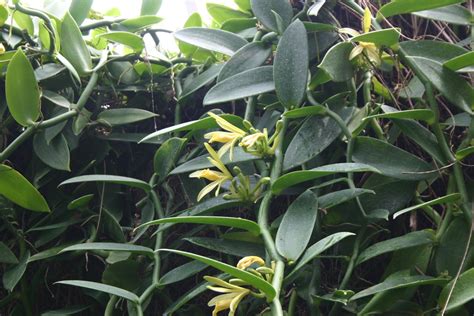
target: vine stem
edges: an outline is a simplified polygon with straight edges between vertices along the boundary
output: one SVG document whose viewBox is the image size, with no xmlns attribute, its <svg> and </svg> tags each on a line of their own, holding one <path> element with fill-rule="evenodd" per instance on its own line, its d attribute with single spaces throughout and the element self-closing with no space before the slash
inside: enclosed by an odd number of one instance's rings
<svg viewBox="0 0 474 316">
<path fill-rule="evenodd" d="M 94 72 L 74 108 L 67 112 L 45 121 L 39 122 L 34 124 L 27 127 L 25 131 L 21 134 L 3 150 L 0 154 L 0 162 L 6 160 L 16 149 L 33 135 L 36 131 L 56 125 L 80 114 L 81 110 L 82 110 L 96 85 L 98 80 L 98 73 Z"/>
<path fill-rule="evenodd" d="M 261 202 L 258 214 L 258 223 L 260 227 L 265 246 L 265 247 L 271 258 L 275 263 L 274 274 L 272 284 L 276 292 L 276 295 L 272 302 L 272 316 L 283 316 L 283 309 L 279 297 L 283 281 L 285 265 L 283 257 L 278 252 L 276 248 L 275 242 L 270 232 L 268 219 L 269 217 L 269 212 L 271 201 L 273 196 L 271 190 L 268 190 Z M 271 182 L 275 181 L 280 175 L 282 171 L 283 157 L 283 142 L 282 140 L 286 132 L 287 126 L 287 120 L 283 115 L 282 122 L 282 128 L 280 132 L 280 141 L 275 152 L 275 157 L 270 174 Z"/>
</svg>

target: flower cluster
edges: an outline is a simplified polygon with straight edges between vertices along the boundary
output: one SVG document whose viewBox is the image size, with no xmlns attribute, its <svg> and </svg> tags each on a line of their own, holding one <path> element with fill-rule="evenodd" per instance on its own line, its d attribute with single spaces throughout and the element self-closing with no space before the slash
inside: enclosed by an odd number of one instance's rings
<svg viewBox="0 0 474 316">
<path fill-rule="evenodd" d="M 248 283 L 240 279 L 230 279 L 228 282 L 215 277 L 205 276 L 204 279 L 213 285 L 206 286 L 207 288 L 221 294 L 213 298 L 208 302 L 208 306 L 215 307 L 211 316 L 217 316 L 219 312 L 229 309 L 229 316 L 233 316 L 239 304 L 247 295 L 251 295 L 255 297 L 262 298 L 266 296 L 261 292 L 255 292 Z M 248 271 L 265 280 L 271 282 L 274 273 L 272 268 L 266 267 L 263 259 L 257 256 L 249 256 L 241 259 L 237 264 L 237 268 Z M 252 266 L 258 266 L 254 270 Z"/>
<path fill-rule="evenodd" d="M 379 66 L 382 62 L 381 57 L 381 52 L 379 48 L 373 43 L 369 42 L 364 42 L 360 41 L 352 50 L 349 57 L 350 60 L 353 60 L 357 57 L 362 56 L 368 59 L 371 64 L 375 66 Z M 364 14 L 362 25 L 363 34 L 368 33 L 371 27 L 372 16 L 370 10 L 366 7 Z M 342 28 L 338 30 L 340 33 L 344 33 L 354 37 L 361 35 L 361 33 L 351 28 Z M 364 63 L 363 60 L 359 60 L 359 62 Z"/>
<path fill-rule="evenodd" d="M 253 127 L 250 122 L 244 121 L 245 130 L 234 125 L 223 118 L 209 111 L 209 114 L 224 131 L 214 131 L 203 135 L 209 142 L 204 144 L 210 156 L 208 158 L 212 165 L 220 170 L 218 171 L 207 169 L 199 170 L 190 174 L 190 177 L 204 179 L 212 181 L 202 189 L 198 195 L 198 201 L 215 189 L 216 197 L 224 183 L 229 182 L 229 194 L 225 194 L 225 198 L 254 202 L 259 198 L 263 185 L 269 181 L 268 177 L 260 178 L 253 186 L 249 176 L 245 176 L 238 167 L 234 167 L 235 176 L 229 171 L 221 159 L 228 151 L 231 162 L 233 159 L 233 151 L 236 144 L 246 152 L 259 157 L 264 158 L 273 155 L 280 139 L 281 124 L 277 124 L 275 133 L 269 139 L 267 129 L 261 131 Z M 217 152 L 209 145 L 212 143 L 219 143 L 223 144 Z"/>
</svg>

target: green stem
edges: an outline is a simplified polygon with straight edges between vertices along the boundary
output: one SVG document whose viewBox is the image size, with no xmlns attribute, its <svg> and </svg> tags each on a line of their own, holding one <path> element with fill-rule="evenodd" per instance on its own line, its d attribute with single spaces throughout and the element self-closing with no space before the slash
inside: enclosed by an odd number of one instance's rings
<svg viewBox="0 0 474 316">
<path fill-rule="evenodd" d="M 115 308 L 116 302 L 117 304 L 118 297 L 114 295 L 112 295 L 109 300 L 106 306 L 105 313 L 104 311 L 104 316 L 113 316 L 113 313 Z"/>
<path fill-rule="evenodd" d="M 293 289 L 293 291 L 291 293 L 288 309 L 288 316 L 295 316 L 295 312 L 296 308 L 297 298 L 298 298 L 296 289 Z"/>
</svg>

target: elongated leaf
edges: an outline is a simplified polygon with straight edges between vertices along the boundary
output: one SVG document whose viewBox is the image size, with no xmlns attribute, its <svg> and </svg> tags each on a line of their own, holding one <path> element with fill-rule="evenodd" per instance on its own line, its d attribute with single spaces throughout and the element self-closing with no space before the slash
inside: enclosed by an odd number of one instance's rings
<svg viewBox="0 0 474 316">
<path fill-rule="evenodd" d="M 0 263 L 14 264 L 18 264 L 19 263 L 18 260 L 15 255 L 4 243 L 0 241 Z"/>
<path fill-rule="evenodd" d="M 404 51 L 406 58 L 416 65 L 431 84 L 439 91 L 454 105 L 466 112 L 472 113 L 471 107 L 474 105 L 474 90 L 466 81 L 453 71 L 443 66 L 446 61 L 467 53 L 467 51 L 459 46 L 443 42 L 431 41 L 418 41 L 414 42 L 406 42 L 400 43 L 400 47 Z"/>
<path fill-rule="evenodd" d="M 343 82 L 348 80 L 352 78 L 354 70 L 353 66 L 349 58 L 351 52 L 354 46 L 348 42 L 342 42 L 335 45 L 329 49 L 321 63 L 318 67 L 324 70 L 334 82 Z"/>
<path fill-rule="evenodd" d="M 177 254 L 188 257 L 192 259 L 200 261 L 221 271 L 227 273 L 248 283 L 265 293 L 268 300 L 270 301 L 274 299 L 276 294 L 275 290 L 271 284 L 249 272 L 245 271 L 213 259 L 202 256 L 188 252 L 171 249 L 160 249 L 157 251 L 162 251 L 169 252 Z"/>
<path fill-rule="evenodd" d="M 252 69 L 261 66 L 268 58 L 271 52 L 271 47 L 267 46 L 261 42 L 253 42 L 246 45 L 237 51 L 226 63 L 219 74 L 217 82 L 220 82 L 224 80 L 240 73 L 244 71 Z"/>
<path fill-rule="evenodd" d="M 470 51 L 472 52 L 469 52 L 453 58 L 445 62 L 443 65 L 444 66 L 454 71 L 457 71 L 462 69 L 462 68 L 474 66 L 474 51 Z"/>
<path fill-rule="evenodd" d="M 454 287 L 451 294 L 451 288 L 452 288 L 454 284 L 454 280 L 448 283 L 443 289 L 439 297 L 439 305 L 443 308 L 447 303 L 446 311 L 449 311 L 461 306 L 470 301 L 474 298 L 474 267 L 461 274 Z M 450 298 L 448 303 L 447 301 L 450 293 Z"/>
<path fill-rule="evenodd" d="M 422 120 L 431 123 L 434 119 L 434 114 L 432 110 L 428 109 L 415 109 L 413 110 L 395 111 L 384 113 L 368 116 L 363 119 L 366 120 L 374 118 L 407 119 Z"/>
<path fill-rule="evenodd" d="M 288 111 L 286 111 L 283 115 L 288 118 L 294 119 L 299 118 L 315 115 L 320 115 L 326 113 L 326 108 L 321 105 L 316 105 L 314 106 L 308 106 Z"/>
<path fill-rule="evenodd" d="M 202 87 L 210 83 L 218 76 L 220 72 L 223 67 L 223 65 L 214 64 L 208 69 L 199 75 L 191 81 L 188 85 L 184 87 L 182 94 L 180 95 L 180 99 L 185 98 L 185 97 L 190 95 Z"/>
<path fill-rule="evenodd" d="M 440 274 L 447 272 L 451 276 L 455 276 L 457 273 L 460 266 L 463 261 L 466 245 L 469 241 L 470 235 L 471 223 L 468 223 L 462 216 L 458 216 L 450 222 L 445 232 L 441 236 L 438 241 L 437 249 L 434 258 L 436 272 Z"/>
<path fill-rule="evenodd" d="M 97 120 L 103 121 L 112 126 L 114 126 L 133 123 L 148 119 L 157 116 L 157 115 L 151 112 L 142 109 L 132 108 L 121 108 L 119 109 L 109 109 L 101 112 L 97 115 Z"/>
<path fill-rule="evenodd" d="M 180 165 L 176 168 L 172 170 L 170 174 L 176 174 L 185 173 L 201 169 L 209 168 L 213 168 L 213 165 L 209 162 L 208 155 L 204 155 L 193 159 L 185 163 Z M 257 156 L 247 153 L 240 147 L 236 147 L 234 150 L 232 160 L 230 160 L 230 152 L 228 152 L 221 157 L 222 162 L 227 165 L 231 163 L 235 164 L 236 163 L 255 160 L 259 159 Z"/>
<path fill-rule="evenodd" d="M 59 253 L 67 252 L 72 251 L 84 251 L 97 250 L 108 251 L 123 252 L 127 252 L 141 254 L 151 257 L 153 257 L 153 250 L 149 248 L 137 245 L 117 243 L 97 242 L 87 243 L 73 245 L 62 249 Z"/>
<path fill-rule="evenodd" d="M 246 18 L 250 17 L 250 15 L 244 12 L 236 10 L 234 10 L 227 6 L 215 3 L 207 3 L 206 8 L 209 14 L 213 19 L 213 20 L 222 25 L 225 21 L 233 19 Z"/>
<path fill-rule="evenodd" d="M 152 221 L 140 225 L 137 229 L 145 226 L 156 225 L 167 223 L 190 223 L 197 224 L 214 225 L 230 227 L 237 228 L 249 231 L 256 235 L 260 235 L 260 228 L 257 223 L 246 219 L 238 218 L 234 217 L 214 216 L 182 216 L 178 217 L 165 218 Z"/>
<path fill-rule="evenodd" d="M 141 17 L 127 19 L 119 23 L 120 26 L 119 29 L 123 29 L 129 32 L 136 32 L 140 30 L 158 23 L 162 21 L 163 19 L 157 16 L 153 15 L 147 15 L 143 16 L 139 16 Z"/>
<path fill-rule="evenodd" d="M 40 95 L 39 88 L 37 84 L 33 68 L 28 59 L 21 49 L 18 49 L 11 60 L 7 69 L 5 87 L 6 99 L 11 116 L 21 125 L 26 126 L 33 124 L 39 117 L 40 113 Z"/>
<path fill-rule="evenodd" d="M 331 192 L 327 194 L 323 195 L 318 198 L 320 208 L 325 209 L 333 207 L 360 196 L 364 194 L 375 194 L 374 190 L 370 190 L 358 188 L 352 189 L 347 189 Z"/>
<path fill-rule="evenodd" d="M 176 283 L 196 274 L 205 269 L 208 265 L 198 261 L 192 261 L 175 268 L 168 272 L 160 278 L 159 282 L 158 282 L 160 286 Z"/>
<path fill-rule="evenodd" d="M 60 34 L 61 38 L 61 53 L 65 58 L 74 68 L 78 74 L 82 76 L 87 74 L 92 69 L 92 63 L 90 54 L 80 30 L 70 13 L 66 13 L 62 21 Z"/>
<path fill-rule="evenodd" d="M 365 249 L 358 257 L 356 264 L 360 264 L 370 259 L 385 253 L 391 252 L 412 247 L 430 244 L 434 243 L 434 236 L 432 232 L 428 231 L 417 231 L 406 234 L 402 236 L 379 242 Z"/>
<path fill-rule="evenodd" d="M 452 24 L 459 25 L 470 25 L 472 22 L 472 13 L 466 8 L 461 5 L 449 5 L 451 6 L 442 7 L 434 9 L 415 12 L 413 14 L 420 17 L 433 20 L 445 22 Z"/>
<path fill-rule="evenodd" d="M 61 281 L 55 282 L 55 284 L 61 284 L 68 285 L 85 288 L 102 292 L 117 296 L 128 300 L 135 303 L 139 303 L 139 297 L 135 294 L 126 290 L 113 286 L 95 282 L 76 280 L 65 280 Z"/>
<path fill-rule="evenodd" d="M 279 99 L 283 106 L 289 108 L 299 106 L 305 96 L 308 74 L 308 66 L 309 62 L 308 51 L 308 41 L 305 27 L 300 20 L 296 20 L 285 31 L 278 44 L 274 62 L 274 77 L 276 92 Z"/>
<path fill-rule="evenodd" d="M 135 52 L 139 52 L 144 49 L 144 44 L 143 39 L 139 36 L 130 32 L 114 31 L 115 32 L 110 32 L 101 34 L 96 37 L 99 38 L 103 38 L 113 42 L 125 45 L 131 47 Z"/>
<path fill-rule="evenodd" d="M 339 173 L 360 172 L 374 172 L 379 173 L 380 171 L 373 167 L 366 164 L 360 163 L 337 163 L 323 166 L 308 170 L 296 171 L 288 173 L 278 178 L 272 185 L 272 192 L 275 194 L 279 194 L 285 189 L 300 183 L 311 180 L 330 175 Z"/>
<path fill-rule="evenodd" d="M 376 294 L 382 292 L 390 290 L 403 288 L 416 287 L 424 285 L 435 285 L 442 286 L 449 281 L 445 278 L 436 278 L 428 276 L 420 275 L 416 275 L 414 276 L 401 276 L 394 278 L 390 278 L 390 279 L 359 292 L 350 298 L 350 301 L 352 301 L 368 296 Z"/>
<path fill-rule="evenodd" d="M 89 194 L 82 196 L 72 201 L 67 205 L 67 209 L 70 210 L 81 208 L 87 206 L 94 196 L 94 194 Z"/>
<path fill-rule="evenodd" d="M 92 6 L 93 2 L 93 0 L 73 0 L 70 5 L 69 10 L 69 11 L 71 15 L 74 19 L 76 21 L 77 25 L 81 25 L 82 23 L 87 17 Z"/>
<path fill-rule="evenodd" d="M 460 3 L 464 2 L 466 0 L 415 0 L 417 1 L 409 0 L 394 0 L 389 3 L 383 5 L 377 13 L 377 19 L 381 21 L 384 17 L 387 18 L 394 15 L 402 14 L 432 9 Z"/>
<path fill-rule="evenodd" d="M 162 4 L 163 0 L 142 0 L 140 15 L 156 15 L 156 14 L 159 10 Z"/>
<path fill-rule="evenodd" d="M 295 261 L 299 258 L 306 248 L 310 240 L 317 217 L 318 209 L 318 200 L 316 195 L 312 191 L 307 190 L 298 197 L 287 209 L 279 226 L 276 237 L 276 248 L 281 255 L 290 260 Z"/>
<path fill-rule="evenodd" d="M 23 276 L 26 270 L 28 264 L 28 260 L 30 256 L 30 254 L 29 250 L 27 250 L 20 259 L 18 263 L 4 272 L 2 277 L 3 283 L 4 288 L 11 292 L 16 286 Z"/>
<path fill-rule="evenodd" d="M 261 244 L 252 242 L 221 239 L 214 238 L 200 237 L 192 237 L 183 239 L 195 245 L 217 252 L 239 257 L 254 256 L 265 257 L 265 247 Z"/>
<path fill-rule="evenodd" d="M 393 215 L 393 219 L 401 215 L 414 210 L 428 206 L 436 205 L 441 204 L 446 204 L 454 202 L 460 199 L 461 195 L 458 193 L 454 193 L 438 198 L 434 199 L 430 201 L 426 202 L 406 208 L 399 211 L 394 214 Z"/>
<path fill-rule="evenodd" d="M 362 34 L 351 38 L 351 41 L 356 42 L 368 42 L 373 43 L 378 46 L 385 46 L 389 47 L 397 43 L 398 43 L 400 35 L 400 29 L 391 28 L 393 29 L 387 29 L 374 31 Z"/>
<path fill-rule="evenodd" d="M 273 66 L 263 66 L 245 71 L 220 82 L 208 91 L 204 99 L 203 104 L 206 105 L 216 104 L 244 98 L 261 94 L 275 90 L 275 84 L 273 80 Z"/>
<path fill-rule="evenodd" d="M 77 305 L 66 308 L 46 311 L 40 315 L 43 316 L 61 316 L 72 315 L 77 314 L 90 308 L 90 306 Z M 75 2 L 82 1 L 83 0 L 79 0 Z"/>
<path fill-rule="evenodd" d="M 15 170 L 8 166 L 0 164 L 0 194 L 10 200 L 14 203 L 26 209 L 39 212 L 50 212 L 49 206 L 44 198 L 30 182 Z"/>
<path fill-rule="evenodd" d="M 156 137 L 173 132 L 188 131 L 193 131 L 202 130 L 219 127 L 214 118 L 210 117 L 206 117 L 201 119 L 187 122 L 179 124 L 166 128 L 159 130 L 145 137 L 139 141 L 139 143 L 144 142 Z M 234 125 L 238 126 L 242 126 L 242 118 L 234 115 L 224 114 L 219 116 L 223 118 Z"/>
<path fill-rule="evenodd" d="M 120 184 L 126 185 L 132 187 L 139 188 L 148 191 L 151 189 L 149 184 L 141 180 L 136 179 L 127 177 L 110 175 L 85 175 L 71 178 L 62 182 L 59 186 L 64 186 L 62 185 L 70 184 L 88 182 L 100 182 Z"/>
<path fill-rule="evenodd" d="M 154 170 L 161 180 L 164 180 L 168 175 L 170 173 L 179 157 L 180 154 L 183 147 L 186 142 L 186 139 L 173 137 L 162 144 L 156 152 L 153 159 L 154 165 Z"/>
<path fill-rule="evenodd" d="M 70 153 L 68 145 L 65 137 L 61 134 L 56 136 L 48 143 L 46 137 L 45 132 L 40 132 L 35 135 L 33 139 L 33 147 L 36 154 L 45 164 L 55 169 L 59 170 L 70 171 Z"/>
<path fill-rule="evenodd" d="M 335 31 L 338 29 L 333 25 L 324 23 L 310 22 L 303 22 L 304 25 L 308 33 L 309 32 L 326 32 Z"/>
<path fill-rule="evenodd" d="M 293 274 L 320 254 L 340 241 L 345 238 L 356 235 L 354 233 L 346 232 L 339 232 L 334 234 L 333 234 L 324 238 L 317 242 L 307 249 L 303 256 L 299 261 L 292 271 L 287 277 L 289 280 Z"/>
<path fill-rule="evenodd" d="M 198 47 L 217 52 L 228 55 L 232 55 L 241 48 L 248 43 L 245 39 L 233 33 L 221 30 L 196 27 L 185 28 L 174 33 L 175 38 L 179 40 Z"/>
<path fill-rule="evenodd" d="M 469 146 L 471 147 L 467 147 L 458 151 L 457 151 L 455 155 L 457 160 L 461 160 L 465 158 L 470 155 L 474 154 L 474 146 Z"/>
<path fill-rule="evenodd" d="M 363 163 L 379 170 L 383 175 L 405 180 L 420 180 L 429 178 L 434 176 L 436 173 L 429 164 L 417 157 L 399 148 L 382 141 L 368 137 L 357 137 L 355 141 L 353 156 L 353 160 L 359 163 Z"/>
<path fill-rule="evenodd" d="M 279 32 L 278 21 L 274 13 L 278 14 L 281 18 L 283 30 L 290 24 L 293 16 L 292 8 L 288 0 L 284 0 L 251 0 L 251 7 L 253 12 L 260 22 L 268 29 L 275 32 Z"/>
</svg>

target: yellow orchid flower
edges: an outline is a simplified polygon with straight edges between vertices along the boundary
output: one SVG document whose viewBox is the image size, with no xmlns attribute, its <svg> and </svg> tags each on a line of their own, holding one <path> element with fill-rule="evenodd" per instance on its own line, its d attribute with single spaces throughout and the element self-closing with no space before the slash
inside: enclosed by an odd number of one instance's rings
<svg viewBox="0 0 474 316">
<path fill-rule="evenodd" d="M 1 43 L 0 44 L 0 55 L 4 54 L 6 50 L 5 49 L 4 45 Z"/>
<path fill-rule="evenodd" d="M 349 60 L 352 60 L 364 53 L 371 63 L 377 66 L 381 64 L 380 51 L 378 47 L 374 43 L 366 42 L 359 42 L 358 45 L 353 48 L 349 56 Z M 372 16 L 370 10 L 367 8 L 365 8 L 362 23 L 362 27 L 363 33 L 369 33 L 371 26 Z M 354 37 L 361 35 L 361 33 L 353 29 L 349 28 L 343 28 L 339 29 L 339 33 L 344 33 Z"/>
<path fill-rule="evenodd" d="M 226 152 L 230 150 L 230 161 L 233 157 L 233 149 L 236 143 L 243 137 L 247 134 L 246 132 L 232 124 L 223 118 L 209 111 L 208 115 L 215 119 L 216 123 L 226 132 L 221 131 L 211 132 L 204 135 L 205 139 L 209 139 L 209 143 L 217 142 L 225 144 L 217 151 L 219 157 L 222 157 Z"/>
<path fill-rule="evenodd" d="M 240 143 L 239 142 L 239 146 L 243 147 L 246 149 L 250 150 L 255 147 L 255 146 L 259 140 L 264 140 L 268 145 L 268 134 L 267 129 L 263 129 L 265 130 L 262 132 L 257 132 L 244 137 Z"/>
<path fill-rule="evenodd" d="M 207 288 L 213 291 L 220 293 L 224 293 L 213 298 L 208 302 L 208 306 L 214 306 L 212 316 L 217 316 L 219 312 L 224 310 L 229 309 L 229 316 L 233 316 L 241 300 L 251 292 L 250 290 L 236 285 L 231 284 L 227 282 L 214 277 L 209 276 L 205 276 L 204 279 L 209 282 L 220 286 L 221 287 L 211 286 L 207 286 Z"/>
<path fill-rule="evenodd" d="M 238 262 L 237 267 L 239 269 L 245 269 L 255 263 L 259 265 L 259 266 L 263 266 L 265 265 L 265 261 L 261 258 L 257 256 L 248 256 L 243 258 Z"/>
<path fill-rule="evenodd" d="M 217 196 L 219 194 L 221 186 L 227 181 L 232 180 L 233 176 L 220 159 L 217 153 L 212 148 L 209 144 L 205 143 L 205 146 L 209 153 L 211 157 L 208 157 L 209 161 L 216 167 L 221 171 L 216 171 L 208 169 L 199 170 L 194 172 L 189 175 L 190 178 L 195 178 L 204 179 L 212 181 L 202 189 L 198 194 L 197 201 L 199 201 L 205 196 L 215 189 L 216 189 L 215 195 Z"/>
</svg>

